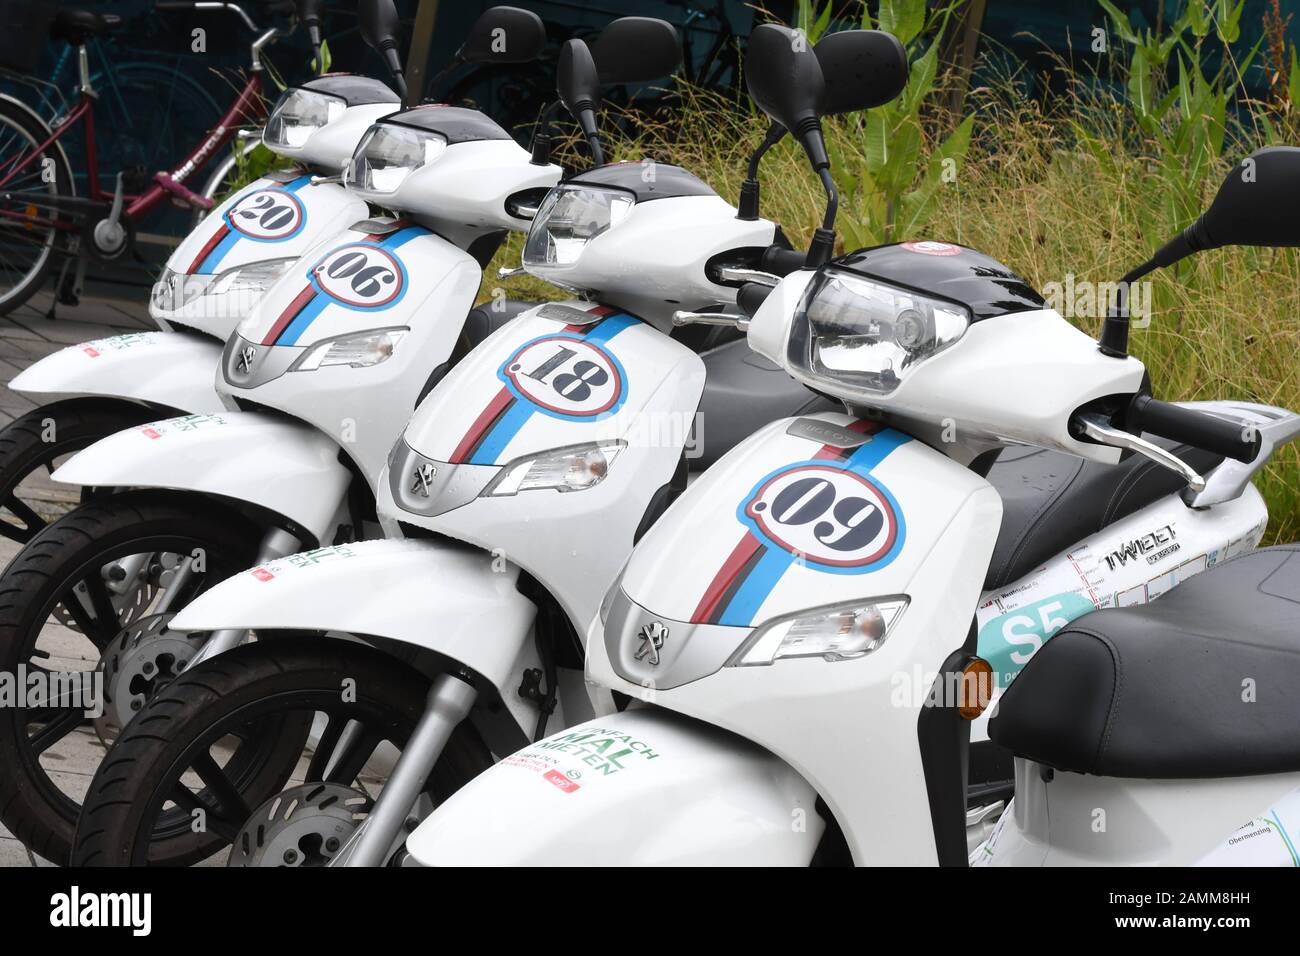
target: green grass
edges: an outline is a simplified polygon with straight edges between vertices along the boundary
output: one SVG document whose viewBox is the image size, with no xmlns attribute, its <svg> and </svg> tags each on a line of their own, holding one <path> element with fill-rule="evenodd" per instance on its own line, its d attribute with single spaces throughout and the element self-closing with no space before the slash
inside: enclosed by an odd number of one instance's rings
<svg viewBox="0 0 1300 956">
<path fill-rule="evenodd" d="M 1126 120 L 1123 104 L 1098 96 L 1065 98 L 1048 110 L 1007 87 L 974 91 L 970 108 L 977 113 L 975 137 L 955 182 L 945 184 L 922 229 L 893 239 L 943 239 L 976 248 L 1008 265 L 1039 289 L 1072 273 L 1076 280 L 1113 281 L 1153 252 L 1191 217 L 1171 197 L 1187 194 L 1188 182 L 1171 182 L 1168 163 L 1157 162 Z M 1300 264 L 1293 250 L 1226 249 L 1211 251 L 1153 277 L 1154 308 L 1149 327 L 1133 329 L 1130 349 L 1150 370 L 1155 395 L 1168 400 L 1234 398 L 1300 409 Z M 612 159 L 651 157 L 686 167 L 734 201 L 747 158 L 765 128 L 758 118 L 696 92 L 673 124 L 633 126 L 637 133 L 611 142 Z M 821 215 L 824 197 L 801 155 L 787 142 L 767 156 L 762 171 L 763 214 L 779 223 L 796 244 L 807 242 Z M 1268 542 L 1300 539 L 1300 445 L 1281 449 L 1256 481 L 1271 510 Z M 1217 166 L 1190 190 L 1205 206 L 1230 166 L 1261 143 L 1248 117 L 1232 131 Z M 483 292 L 500 285 L 512 296 L 541 300 L 564 294 L 533 278 L 495 281 L 496 265 L 518 265 L 522 237 L 514 237 L 494 262 Z M 831 149 L 843 167 L 852 167 L 866 148 L 859 119 L 852 117 L 824 124 Z M 860 204 L 873 198 L 850 194 L 841 202 L 840 219 L 863 221 Z M 1098 320 L 1072 320 L 1091 335 L 1098 331 Z"/>
</svg>

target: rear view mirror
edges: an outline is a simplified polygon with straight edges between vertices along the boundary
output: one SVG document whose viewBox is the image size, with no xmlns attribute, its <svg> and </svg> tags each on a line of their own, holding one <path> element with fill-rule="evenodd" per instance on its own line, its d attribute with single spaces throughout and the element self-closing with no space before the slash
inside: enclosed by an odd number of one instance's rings
<svg viewBox="0 0 1300 956">
<path fill-rule="evenodd" d="M 455 59 L 463 63 L 522 63 L 536 60 L 541 54 L 546 44 L 546 33 L 542 20 L 536 13 L 511 6 L 497 6 L 488 9 L 476 20 L 468 36 L 457 52 Z"/>
<path fill-rule="evenodd" d="M 809 46 L 803 34 L 781 25 L 769 23 L 756 27 L 751 33 L 745 59 L 745 80 L 750 97 L 766 115 L 802 140 L 803 131 L 808 125 L 816 122 L 825 93 L 825 82 L 817 56 Z"/>
<path fill-rule="evenodd" d="M 890 102 L 902 93 L 908 81 L 909 66 L 906 52 L 901 42 L 892 34 L 874 30 L 850 30 L 825 35 L 815 46 L 814 51 L 823 75 L 825 91 L 820 110 L 822 115 L 840 114 L 868 109 Z"/>
<path fill-rule="evenodd" d="M 397 49 L 398 45 L 397 36 L 400 30 L 400 23 L 393 0 L 361 0 L 358 8 L 359 28 L 365 43 L 382 56 L 399 89 L 402 99 L 406 100 L 407 92 L 400 55 Z"/>
<path fill-rule="evenodd" d="M 1210 206 L 1200 219 L 1206 248 L 1228 245 L 1288 247 L 1300 246 L 1300 147 L 1274 146 L 1257 150 L 1229 173 Z"/>
<path fill-rule="evenodd" d="M 321 53 L 321 0 L 298 0 L 296 6 L 298 19 L 305 26 L 312 47 L 316 70 L 319 74 L 323 68 Z"/>
<path fill-rule="evenodd" d="M 597 67 L 600 84 L 605 85 L 644 82 L 667 76 L 675 71 L 681 62 L 681 45 L 676 29 L 666 21 L 647 17 L 624 17 L 609 23 L 589 48 Z"/>
<path fill-rule="evenodd" d="M 604 161 L 596 124 L 595 112 L 600 99 L 600 84 L 598 71 L 590 50 L 584 41 L 570 38 L 562 47 L 557 68 L 557 90 L 561 102 L 579 124 L 591 148 L 595 165 L 603 165 Z"/>
</svg>

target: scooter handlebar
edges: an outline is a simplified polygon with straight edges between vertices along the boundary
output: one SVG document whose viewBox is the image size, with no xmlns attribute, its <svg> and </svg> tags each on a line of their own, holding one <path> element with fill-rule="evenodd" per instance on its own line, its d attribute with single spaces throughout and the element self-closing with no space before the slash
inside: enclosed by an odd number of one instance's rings
<svg viewBox="0 0 1300 956">
<path fill-rule="evenodd" d="M 1258 429 L 1187 407 L 1154 399 L 1147 395 L 1138 395 L 1131 401 L 1127 424 L 1143 431 L 1246 463 L 1254 461 L 1260 450 L 1262 438 Z"/>
</svg>

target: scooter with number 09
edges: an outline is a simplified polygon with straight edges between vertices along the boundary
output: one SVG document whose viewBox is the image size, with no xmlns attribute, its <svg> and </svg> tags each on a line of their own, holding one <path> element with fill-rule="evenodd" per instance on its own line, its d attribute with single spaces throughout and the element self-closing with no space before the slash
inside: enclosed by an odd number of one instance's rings
<svg viewBox="0 0 1300 956">
<path fill-rule="evenodd" d="M 843 401 L 846 411 L 777 420 L 738 445 L 682 495 L 640 541 L 587 636 L 586 677 L 632 703 L 533 744 L 497 764 L 444 803 L 406 840 L 411 859 L 425 865 L 802 865 L 839 862 L 900 865 L 996 863 L 1191 863 L 1272 802 L 1247 830 L 1294 829 L 1300 757 L 1295 735 L 1300 639 L 1294 620 L 1300 569 L 1294 546 L 1233 554 L 1263 509 L 1249 478 L 1300 426 L 1296 416 L 1261 406 L 1167 404 L 1151 397 L 1148 370 L 1129 354 L 1123 297 L 1096 342 L 1069 324 L 1003 265 L 953 243 L 902 243 L 831 258 L 827 243 L 760 300 L 746 326 L 748 345 L 809 386 Z M 1138 526 L 1170 525 L 1133 545 L 1140 559 L 1112 575 L 1108 607 L 1065 617 L 1001 695 L 988 730 L 992 742 L 1015 755 L 1014 800 L 987 840 L 971 838 L 994 807 L 972 807 L 967 771 L 972 723 L 986 711 L 995 687 L 976 618 L 1002 538 L 1023 533 L 978 464 L 989 449 L 1013 443 L 1053 450 L 1123 473 L 1122 455 L 1140 458 L 1178 478 L 1183 493 L 1135 512 Z M 1197 251 L 1225 245 L 1300 246 L 1300 149 L 1273 147 L 1252 155 L 1250 182 L 1232 171 L 1207 213 L 1120 282 L 1120 289 Z M 793 47 L 789 30 L 764 24 L 752 35 L 744 72 L 755 102 L 798 136 L 824 181 L 828 165 L 817 120 L 822 78 L 815 59 Z M 1183 456 L 1141 436 L 1145 432 L 1210 452 L 1218 463 L 1202 474 Z M 1259 681 L 1259 696 L 1243 704 L 1242 679 Z M 1165 594 L 1148 577 L 1167 573 L 1178 582 Z M 1124 607 L 1142 586 L 1155 602 Z M 954 442 L 939 437 L 948 419 L 958 423 Z M 1196 554 L 1216 532 L 1221 545 Z"/>
</svg>

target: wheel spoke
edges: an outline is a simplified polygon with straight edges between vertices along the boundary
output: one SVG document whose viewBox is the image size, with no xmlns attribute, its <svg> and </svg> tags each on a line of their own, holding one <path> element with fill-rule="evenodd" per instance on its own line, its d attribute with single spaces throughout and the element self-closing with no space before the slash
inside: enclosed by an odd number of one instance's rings
<svg viewBox="0 0 1300 956">
<path fill-rule="evenodd" d="M 330 715 L 325 729 L 316 746 L 305 776 L 306 782 L 316 782 L 322 780 L 330 759 L 334 752 L 347 722 L 341 717 Z"/>
<path fill-rule="evenodd" d="M 22 544 L 30 541 L 46 524 L 45 520 L 33 509 L 14 494 L 10 494 L 3 504 L 5 508 L 21 521 L 21 525 L 0 521 L 0 535 Z"/>
<path fill-rule="evenodd" d="M 192 814 L 195 809 L 203 812 L 207 829 L 233 844 L 243 822 L 237 823 L 225 817 L 219 808 L 213 807 L 178 781 L 171 794 L 172 801 L 183 810 Z"/>
<path fill-rule="evenodd" d="M 239 826 L 248 819 L 252 812 L 237 789 L 209 752 L 205 751 L 194 760 L 191 766 L 218 802 L 222 810 L 222 818 L 239 820 Z"/>
<path fill-rule="evenodd" d="M 94 611 L 93 617 L 86 609 L 74 587 L 61 602 L 82 632 L 90 640 L 101 650 L 110 642 L 120 629 L 116 611 L 113 606 L 106 584 L 96 570 L 82 580 Z"/>
<path fill-rule="evenodd" d="M 44 725 L 41 730 L 29 738 L 28 744 L 36 755 L 42 754 L 51 746 L 64 738 L 74 730 L 81 726 L 85 718 L 81 710 L 75 709 L 67 709 L 60 712 L 58 716 Z"/>
<path fill-rule="evenodd" d="M 361 728 L 359 733 L 349 735 L 349 739 L 344 743 L 323 782 L 337 783 L 349 786 L 353 783 L 369 759 L 383 739 L 383 735 L 378 731 Z"/>
</svg>

